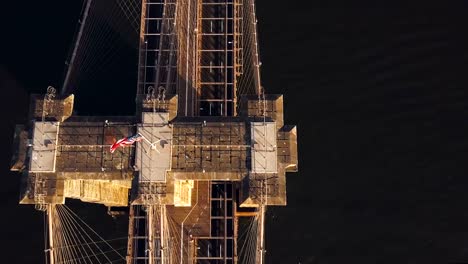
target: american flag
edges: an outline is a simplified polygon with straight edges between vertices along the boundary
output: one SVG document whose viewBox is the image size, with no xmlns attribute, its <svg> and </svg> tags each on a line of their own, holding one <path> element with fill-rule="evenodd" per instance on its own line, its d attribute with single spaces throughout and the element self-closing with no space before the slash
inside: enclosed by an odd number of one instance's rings
<svg viewBox="0 0 468 264">
<path fill-rule="evenodd" d="M 138 133 L 134 135 L 131 135 L 133 136 L 123 138 L 114 143 L 110 148 L 110 152 L 113 153 L 118 147 L 123 146 L 132 145 L 133 143 L 141 141 L 143 138 L 144 137 L 140 134 Z"/>
</svg>

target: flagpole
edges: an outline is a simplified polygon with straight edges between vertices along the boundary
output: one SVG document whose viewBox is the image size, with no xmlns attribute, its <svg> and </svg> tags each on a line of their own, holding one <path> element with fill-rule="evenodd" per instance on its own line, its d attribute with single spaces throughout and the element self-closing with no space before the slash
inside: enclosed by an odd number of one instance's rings
<svg viewBox="0 0 468 264">
<path fill-rule="evenodd" d="M 141 136 L 143 139 L 144 140 L 150 145 L 151 149 L 155 149 L 159 154 L 159 150 L 157 150 L 157 149 L 154 144 L 155 144 L 161 141 L 161 139 L 158 140 L 152 143 L 142 135 Z"/>
<path fill-rule="evenodd" d="M 164 139 L 160 139 L 154 142 L 149 141 L 148 139 L 139 133 L 137 133 L 140 137 L 142 139 L 148 143 L 152 149 L 156 150 L 159 154 L 161 152 L 157 149 L 155 144 L 156 144 Z M 127 145 L 133 144 L 136 141 L 141 141 L 137 139 L 133 141 L 133 142 L 129 144 L 126 142 L 121 142 L 119 141 L 124 141 L 128 139 L 129 138 L 124 138 L 116 142 L 119 142 L 117 143 L 113 143 L 115 144 L 111 145 L 111 153 L 113 152 L 112 147 L 116 144 L 118 144 L 115 148 L 122 145 L 122 144 Z M 136 136 L 131 136 L 134 137 Z M 145 151 L 146 153 L 146 150 Z"/>
</svg>

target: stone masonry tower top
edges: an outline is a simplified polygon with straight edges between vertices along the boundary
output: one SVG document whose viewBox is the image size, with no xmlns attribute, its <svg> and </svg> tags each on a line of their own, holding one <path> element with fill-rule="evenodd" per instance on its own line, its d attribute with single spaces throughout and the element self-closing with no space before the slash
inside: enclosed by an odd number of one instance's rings
<svg viewBox="0 0 468 264">
<path fill-rule="evenodd" d="M 21 172 L 22 181 L 20 204 L 35 204 L 37 209 L 48 211 L 50 234 L 57 226 L 55 208 L 68 198 L 110 206 L 129 206 L 129 219 L 127 263 L 264 263 L 265 250 L 264 237 L 265 212 L 268 205 L 286 205 L 286 173 L 297 171 L 297 132 L 295 126 L 285 125 L 283 119 L 283 96 L 265 94 L 260 84 L 260 76 L 256 28 L 255 5 L 253 0 L 142 0 L 137 95 L 137 110 L 135 116 L 73 116 L 74 95 L 55 96 L 51 89 L 47 95 L 31 95 L 30 123 L 16 127 L 15 140 L 16 151 L 13 159 L 12 170 Z M 110 153 L 109 147 L 118 140 L 132 135 L 140 135 L 143 140 Z M 49 260 L 58 260 L 63 241 L 57 241 L 49 235 Z M 243 250 L 246 243 L 252 252 Z M 248 235 L 244 237 L 239 236 L 240 231 Z"/>
</svg>

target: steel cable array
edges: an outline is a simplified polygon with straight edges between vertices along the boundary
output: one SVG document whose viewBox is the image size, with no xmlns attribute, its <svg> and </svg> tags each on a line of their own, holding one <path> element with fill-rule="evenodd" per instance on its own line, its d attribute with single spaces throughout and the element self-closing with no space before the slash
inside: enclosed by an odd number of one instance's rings
<svg viewBox="0 0 468 264">
<path fill-rule="evenodd" d="M 66 205 L 57 205 L 48 205 L 48 214 L 51 214 L 52 223 L 50 223 L 51 229 L 46 232 L 52 232 L 51 237 L 53 241 L 53 247 L 45 249 L 46 257 L 46 263 L 62 264 L 89 263 L 125 263 L 125 257 L 126 247 L 114 248 L 109 242 L 125 241 L 128 237 L 122 237 L 110 239 L 104 239 Z"/>
</svg>

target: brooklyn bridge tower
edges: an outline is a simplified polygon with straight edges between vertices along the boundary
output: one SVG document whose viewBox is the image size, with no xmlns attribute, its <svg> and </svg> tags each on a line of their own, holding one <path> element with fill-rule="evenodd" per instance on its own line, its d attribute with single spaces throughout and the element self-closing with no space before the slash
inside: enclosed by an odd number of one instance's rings
<svg viewBox="0 0 468 264">
<path fill-rule="evenodd" d="M 78 236 L 80 225 L 66 220 L 74 214 L 64 205 L 67 198 L 113 206 L 129 207 L 129 224 L 126 256 L 117 253 L 120 263 L 265 263 L 265 213 L 267 206 L 286 206 L 286 172 L 297 171 L 296 127 L 283 124 L 283 95 L 267 94 L 261 84 L 254 0 L 143 0 L 141 4 L 138 75 L 135 116 L 95 117 L 76 116 L 72 114 L 74 97 L 69 92 L 67 79 L 59 96 L 51 87 L 46 95 L 33 95 L 31 99 L 30 123 L 17 127 L 16 136 L 17 152 L 13 159 L 13 170 L 21 171 L 23 181 L 20 204 L 35 204 L 37 209 L 44 210 L 48 218 L 46 260 L 50 263 L 108 263 L 113 261 L 106 257 L 106 250 L 92 250 L 86 236 Z M 109 148 L 116 140 L 137 134 L 144 139 L 110 153 Z"/>
</svg>

